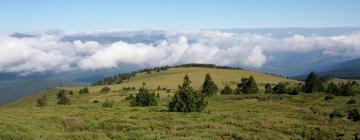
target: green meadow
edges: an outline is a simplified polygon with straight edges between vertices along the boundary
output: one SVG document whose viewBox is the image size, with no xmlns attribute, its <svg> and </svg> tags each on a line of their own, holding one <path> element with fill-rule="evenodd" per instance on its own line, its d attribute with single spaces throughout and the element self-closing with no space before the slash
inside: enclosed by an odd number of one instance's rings
<svg viewBox="0 0 360 140">
<path fill-rule="evenodd" d="M 360 123 L 347 119 L 347 110 L 356 108 L 360 111 L 360 96 L 336 96 L 330 100 L 325 100 L 326 93 L 301 93 L 297 95 L 279 94 L 264 94 L 264 86 L 267 82 L 274 85 L 280 82 L 287 82 L 294 85 L 301 82 L 280 77 L 248 71 L 210 68 L 173 68 L 164 71 L 138 74 L 125 83 L 112 85 L 108 85 L 112 90 L 107 93 L 100 93 L 102 86 L 89 86 L 90 94 L 77 94 L 81 87 L 75 88 L 60 88 L 49 89 L 32 95 L 0 107 L 0 139 L 21 140 L 36 139 L 53 140 L 72 139 L 77 140 L 106 139 L 220 139 L 228 140 L 235 139 L 257 139 L 261 140 L 266 139 L 274 140 L 285 139 L 354 139 L 356 134 L 360 134 Z M 260 90 L 258 94 L 228 95 L 218 95 L 206 98 L 208 105 L 204 112 L 193 112 L 189 113 L 169 112 L 167 106 L 186 73 L 192 81 L 192 86 L 196 89 L 200 88 L 206 73 L 210 73 L 215 83 L 222 89 L 228 83 L 233 89 L 241 79 L 253 75 Z M 159 93 L 160 97 L 158 105 L 149 107 L 131 107 L 129 101 L 125 99 L 131 94 L 136 95 L 143 82 L 147 83 L 145 87 L 155 93 Z M 68 96 L 71 101 L 71 105 L 57 105 L 57 93 L 62 89 L 75 92 Z M 36 107 L 36 100 L 43 95 L 47 95 L 48 105 L 44 107 Z M 105 108 L 101 105 L 107 100 L 113 100 L 115 105 L 111 108 Z M 340 115 L 330 118 L 330 114 L 335 111 Z M 351 99 L 355 99 L 356 104 L 346 104 Z M 135 87 L 135 90 L 124 90 L 124 87 Z M 94 103 L 95 99 L 99 103 Z"/>
</svg>

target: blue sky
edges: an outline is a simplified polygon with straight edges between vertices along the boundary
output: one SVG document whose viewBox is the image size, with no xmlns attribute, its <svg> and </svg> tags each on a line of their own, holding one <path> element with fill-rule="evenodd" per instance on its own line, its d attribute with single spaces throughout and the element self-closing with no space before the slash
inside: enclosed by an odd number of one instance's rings
<svg viewBox="0 0 360 140">
<path fill-rule="evenodd" d="M 173 29 L 215 28 L 247 28 L 270 27 L 337 27 L 360 26 L 360 0 L 252 0 L 25 0 L 0 0 L 0 34 L 7 34 L 15 32 L 32 32 L 45 31 L 51 29 L 60 29 L 66 31 L 81 31 L 104 30 L 117 29 L 128 30 L 152 28 Z"/>
</svg>

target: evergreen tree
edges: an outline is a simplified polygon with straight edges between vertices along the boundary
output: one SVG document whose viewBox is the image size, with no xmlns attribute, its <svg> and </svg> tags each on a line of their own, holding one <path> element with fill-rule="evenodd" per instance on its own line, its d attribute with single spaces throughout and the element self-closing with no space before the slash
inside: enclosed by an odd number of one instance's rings
<svg viewBox="0 0 360 140">
<path fill-rule="evenodd" d="M 170 112 L 200 112 L 204 110 L 207 105 L 207 102 L 202 94 L 200 94 L 190 86 L 191 82 L 188 76 L 186 75 L 185 75 L 183 84 L 178 86 L 178 89 L 172 99 L 169 103 L 168 107 Z"/>
<path fill-rule="evenodd" d="M 45 95 L 41 96 L 43 97 L 38 98 L 36 102 L 37 102 L 37 107 L 42 107 L 47 106 L 47 96 Z"/>
<path fill-rule="evenodd" d="M 150 93 L 149 90 L 147 90 L 144 86 L 139 89 L 139 93 L 134 97 L 130 103 L 131 106 L 156 106 L 157 104 L 157 98 L 155 94 L 156 93 Z M 143 85 L 145 85 L 144 83 Z"/>
<path fill-rule="evenodd" d="M 207 73 L 205 77 L 204 84 L 203 82 L 202 88 L 202 92 L 204 95 L 210 97 L 208 96 L 212 96 L 216 95 L 217 90 L 218 92 L 218 88 L 217 86 L 213 81 L 209 73 Z"/>
<path fill-rule="evenodd" d="M 314 72 L 311 72 L 308 76 L 305 81 L 304 90 L 306 93 L 310 93 L 319 92 L 323 91 L 324 89 L 322 82 L 317 76 Z"/>
<path fill-rule="evenodd" d="M 221 94 L 223 95 L 227 95 L 232 94 L 232 90 L 230 86 L 229 85 L 225 85 L 224 89 L 221 90 Z"/>
<path fill-rule="evenodd" d="M 236 93 L 238 94 L 245 93 L 243 94 L 248 94 L 257 93 L 258 91 L 258 87 L 257 87 L 255 79 L 254 80 L 253 76 L 248 77 L 250 78 L 243 78 L 242 77 L 241 82 L 242 83 L 238 84 L 237 90 L 236 88 Z"/>
<path fill-rule="evenodd" d="M 265 93 L 267 94 L 271 94 L 272 92 L 272 87 L 270 83 L 267 83 L 265 86 Z"/>
<path fill-rule="evenodd" d="M 70 100 L 66 95 L 65 90 L 61 90 L 57 95 L 58 100 L 57 104 L 64 105 L 70 105 L 71 104 Z"/>
</svg>

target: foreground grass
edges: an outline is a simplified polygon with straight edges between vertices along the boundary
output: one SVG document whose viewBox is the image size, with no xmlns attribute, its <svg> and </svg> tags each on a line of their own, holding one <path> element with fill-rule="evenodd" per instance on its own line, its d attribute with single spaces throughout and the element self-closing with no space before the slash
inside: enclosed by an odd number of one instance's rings
<svg viewBox="0 0 360 140">
<path fill-rule="evenodd" d="M 357 100 L 358 104 L 349 105 L 345 103 L 352 97 L 337 97 L 333 100 L 325 101 L 324 98 L 325 94 L 278 95 L 266 95 L 262 94 L 250 95 L 241 95 L 217 96 L 208 98 L 209 104 L 206 111 L 202 113 L 179 113 L 167 112 L 167 104 L 170 99 L 167 95 L 172 93 L 161 93 L 161 97 L 159 106 L 151 107 L 129 107 L 129 101 L 123 100 L 128 93 L 113 93 L 103 94 L 97 93 L 86 95 L 75 95 L 69 96 L 73 104 L 69 106 L 64 106 L 56 105 L 56 98 L 55 94 L 59 89 L 53 89 L 48 91 L 30 96 L 0 109 L 0 139 L 117 139 L 308 139 L 312 138 L 319 139 L 353 139 L 355 133 L 359 133 L 360 127 L 360 123 L 348 120 L 345 116 L 342 118 L 329 119 L 329 115 L 334 109 L 344 113 L 351 108 L 356 108 L 360 109 L 360 96 L 353 97 Z M 49 106 L 42 108 L 35 107 L 35 99 L 43 94 L 47 94 L 49 99 Z M 101 102 L 106 98 L 116 101 L 114 108 L 103 108 Z M 100 103 L 91 103 L 95 99 L 100 99 Z"/>
</svg>

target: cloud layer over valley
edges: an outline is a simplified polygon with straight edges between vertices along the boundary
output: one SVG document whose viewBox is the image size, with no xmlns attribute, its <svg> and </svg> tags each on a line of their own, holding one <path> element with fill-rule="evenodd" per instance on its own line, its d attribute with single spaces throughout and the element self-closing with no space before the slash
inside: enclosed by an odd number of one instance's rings
<svg viewBox="0 0 360 140">
<path fill-rule="evenodd" d="M 32 36 L 19 37 L 17 36 L 0 36 L 0 73 L 5 73 L 9 72 L 24 75 L 35 73 L 49 72 L 59 72 L 73 70 L 95 70 L 120 67 L 123 65 L 154 66 L 173 65 L 185 63 L 210 63 L 220 65 L 229 65 L 249 68 L 260 69 L 268 62 L 277 58 L 279 54 L 306 54 L 315 52 L 319 53 L 323 56 L 337 57 L 347 59 L 360 57 L 360 32 L 351 32 L 338 35 L 308 35 L 294 34 L 284 37 L 276 37 L 270 33 L 243 33 L 215 30 L 202 30 L 182 31 L 160 30 L 145 30 L 143 31 L 117 31 L 105 32 L 107 31 L 76 33 L 43 33 Z"/>
</svg>

